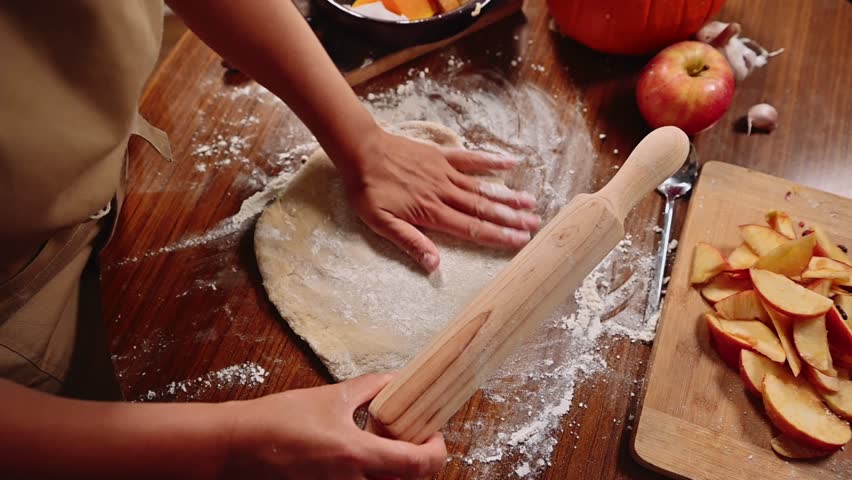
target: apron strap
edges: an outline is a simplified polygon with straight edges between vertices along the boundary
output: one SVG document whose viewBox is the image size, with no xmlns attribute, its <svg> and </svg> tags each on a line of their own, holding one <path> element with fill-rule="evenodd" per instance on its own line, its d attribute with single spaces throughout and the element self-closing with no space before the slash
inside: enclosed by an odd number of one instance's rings
<svg viewBox="0 0 852 480">
<path fill-rule="evenodd" d="M 169 161 L 173 161 L 173 158 L 168 137 L 166 133 L 150 124 L 141 114 L 137 113 L 132 128 L 131 133 L 140 137 L 147 141 L 161 156 Z"/>
</svg>

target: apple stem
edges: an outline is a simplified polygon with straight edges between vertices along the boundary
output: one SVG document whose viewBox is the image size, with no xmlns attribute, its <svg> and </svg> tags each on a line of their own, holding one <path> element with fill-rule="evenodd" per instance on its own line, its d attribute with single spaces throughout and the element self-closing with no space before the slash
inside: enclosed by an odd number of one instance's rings
<svg viewBox="0 0 852 480">
<path fill-rule="evenodd" d="M 688 74 L 692 77 L 696 77 L 700 75 L 703 71 L 709 70 L 710 67 L 707 64 L 703 63 L 702 64 L 688 68 Z"/>
</svg>

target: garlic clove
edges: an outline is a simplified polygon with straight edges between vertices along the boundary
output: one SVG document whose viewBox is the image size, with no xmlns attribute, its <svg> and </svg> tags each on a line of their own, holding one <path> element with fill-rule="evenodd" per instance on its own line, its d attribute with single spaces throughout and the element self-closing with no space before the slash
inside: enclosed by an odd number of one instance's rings
<svg viewBox="0 0 852 480">
<path fill-rule="evenodd" d="M 765 66 L 770 58 L 783 52 L 783 48 L 771 53 L 755 41 L 745 37 L 740 37 L 741 25 L 735 22 L 729 23 L 713 21 L 704 25 L 695 35 L 696 39 L 719 49 L 727 59 L 731 66 L 737 82 L 741 82 L 756 69 Z"/>
<path fill-rule="evenodd" d="M 752 106 L 748 111 L 747 118 L 747 133 L 749 136 L 753 128 L 769 132 L 773 131 L 778 125 L 778 112 L 773 106 L 766 103 L 763 103 Z"/>
<path fill-rule="evenodd" d="M 719 34 L 727 28 L 729 24 L 725 22 L 715 21 L 711 21 L 702 27 L 695 35 L 697 40 L 709 44 L 719 36 Z"/>
</svg>

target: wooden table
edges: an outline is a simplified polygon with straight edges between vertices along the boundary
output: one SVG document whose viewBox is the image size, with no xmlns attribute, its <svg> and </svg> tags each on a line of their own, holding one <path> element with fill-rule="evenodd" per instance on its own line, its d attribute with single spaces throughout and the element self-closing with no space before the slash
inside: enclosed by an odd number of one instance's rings
<svg viewBox="0 0 852 480">
<path fill-rule="evenodd" d="M 242 95 L 223 75 L 220 59 L 191 35 L 182 40 L 154 78 L 142 102 L 142 111 L 154 124 L 170 132 L 176 161 L 168 164 L 140 142 L 131 142 L 130 189 L 116 236 L 103 255 L 104 304 L 116 369 L 127 399 L 140 399 L 151 390 L 156 398 L 180 400 L 182 392 L 163 397 L 164 386 L 173 381 L 194 378 L 236 363 L 255 362 L 271 370 L 265 383 L 253 387 L 238 384 L 231 389 L 196 388 L 191 399 L 207 401 L 246 399 L 289 389 L 322 385 L 330 378 L 307 346 L 288 329 L 265 296 L 253 255 L 250 228 L 195 247 L 160 253 L 158 249 L 207 230 L 238 211 L 242 201 L 261 187 L 251 176 L 274 176 L 283 167 L 273 154 L 310 138 L 286 107 Z M 852 5 L 843 0 L 729 1 L 719 18 L 740 21 L 748 35 L 771 49 L 783 47 L 787 50 L 738 86 L 732 107 L 719 124 L 694 139 L 700 159 L 736 163 L 842 195 L 852 193 L 852 54 Z M 467 68 L 493 67 L 509 72 L 511 56 L 484 58 L 481 51 L 499 46 L 545 68 L 545 73 L 524 67 L 511 70 L 512 82 L 530 82 L 554 95 L 569 108 L 583 101 L 587 129 L 607 134 L 606 142 L 600 142 L 592 189 L 608 178 L 625 157 L 612 154 L 614 147 L 626 153 L 647 132 L 633 101 L 634 78 L 646 59 L 601 56 L 567 40 L 557 40 L 548 29 L 544 1 L 528 1 L 525 20 L 514 18 L 475 34 L 455 47 L 456 55 L 472 62 Z M 619 381 L 588 381 L 577 388 L 573 404 L 586 403 L 588 408 L 572 408 L 562 422 L 578 424 L 561 438 L 542 478 L 657 478 L 631 460 L 628 448 L 632 416 L 639 401 L 650 345 L 615 340 L 606 356 Z M 252 145 L 243 152 L 249 163 L 224 164 L 212 172 L 198 172 L 191 159 L 192 149 L 220 134 L 250 136 Z M 774 104 L 780 113 L 781 127 L 770 135 L 745 136 L 735 128 L 750 105 L 764 101 Z M 461 420 L 476 416 L 487 426 L 499 422 L 478 395 L 448 425 L 450 453 L 464 455 L 470 432 L 460 431 Z M 655 236 L 644 227 L 661 213 L 661 200 L 652 195 L 640 204 L 627 227 L 635 242 L 651 251 Z M 357 89 L 389 88 L 404 79 L 405 66 Z M 437 478 L 476 478 L 475 471 L 456 459 Z M 411 66 L 435 68 L 447 58 L 438 51 L 417 61 Z M 253 114 L 259 122 L 238 121 Z M 500 477 L 514 476 L 507 468 Z"/>
</svg>

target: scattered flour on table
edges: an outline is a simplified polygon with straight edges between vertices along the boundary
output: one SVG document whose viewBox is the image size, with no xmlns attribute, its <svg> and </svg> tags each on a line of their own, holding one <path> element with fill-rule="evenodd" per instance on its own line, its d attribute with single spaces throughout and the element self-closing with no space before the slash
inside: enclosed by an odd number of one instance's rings
<svg viewBox="0 0 852 480">
<path fill-rule="evenodd" d="M 585 187 L 591 177 L 594 156 L 582 118 L 569 123 L 571 127 L 582 127 L 583 131 L 567 132 L 560 121 L 558 107 L 549 95 L 531 84 L 514 85 L 496 72 L 474 73 L 461 73 L 445 83 L 436 82 L 412 69 L 408 80 L 396 87 L 367 94 L 363 100 L 368 109 L 384 124 L 390 125 L 410 120 L 426 120 L 447 125 L 463 137 L 468 147 L 515 156 L 526 162 L 511 178 L 509 185 L 538 193 L 539 213 L 548 218 L 573 194 L 575 186 Z M 318 145 L 314 140 L 265 154 L 266 159 L 247 160 L 241 153 L 250 146 L 247 141 L 250 136 L 223 135 L 214 131 L 205 137 L 211 139 L 194 147 L 195 169 L 204 174 L 211 174 L 211 170 L 235 162 L 247 169 L 253 163 L 267 162 L 283 168 L 280 175 L 269 177 L 261 172 L 253 172 L 251 179 L 259 191 L 246 199 L 237 214 L 223 220 L 206 232 L 190 235 L 169 245 L 118 261 L 108 268 L 139 261 L 150 257 L 204 245 L 247 230 L 266 204 L 282 190 L 299 166 Z M 264 103 L 278 100 L 260 85 L 252 84 L 219 96 L 234 99 L 250 96 Z M 452 55 L 447 62 L 451 71 L 459 70 L 466 63 Z M 284 137 L 296 136 L 290 131 L 281 133 Z M 586 160 L 576 163 L 575 158 Z"/>
<path fill-rule="evenodd" d="M 653 263 L 653 255 L 633 249 L 629 235 L 604 259 L 575 292 L 573 300 L 560 308 L 560 312 L 534 335 L 535 340 L 522 347 L 483 388 L 486 397 L 495 404 L 501 421 L 495 435 L 476 435 L 472 437 L 469 452 L 461 461 L 475 466 L 481 478 L 489 478 L 490 470 L 498 462 L 512 462 L 514 472 L 520 477 L 536 474 L 550 465 L 550 457 L 559 439 L 564 433 L 560 428 L 563 416 L 571 410 L 574 399 L 574 390 L 585 380 L 593 380 L 610 369 L 606 359 L 607 341 L 614 337 L 627 338 L 632 342 L 653 340 L 657 317 L 644 320 L 643 300 Z"/>
<path fill-rule="evenodd" d="M 157 249 L 148 251 L 140 255 L 125 258 L 113 264 L 109 268 L 137 262 L 155 256 L 204 245 L 247 230 L 251 221 L 261 213 L 266 205 L 284 189 L 296 171 L 296 162 L 301 159 L 305 152 L 311 152 L 319 146 L 314 141 L 298 146 L 286 152 L 275 154 L 277 162 L 284 166 L 283 170 L 277 175 L 270 178 L 262 177 L 263 187 L 251 195 L 242 202 L 237 213 L 222 220 L 208 231 L 200 234 L 190 235 L 178 241 Z"/>
<path fill-rule="evenodd" d="M 229 165 L 233 162 L 249 163 L 249 159 L 244 154 L 244 150 L 249 147 L 248 138 L 234 135 L 228 137 L 218 134 L 213 142 L 211 143 L 198 146 L 190 155 L 195 158 L 204 158 L 219 157 L 220 159 L 216 161 L 216 166 L 222 166 Z M 206 167 L 207 163 L 195 163 L 196 170 L 203 171 L 200 167 Z"/>
<path fill-rule="evenodd" d="M 670 253 L 674 251 L 678 246 L 678 240 L 676 239 L 672 239 L 669 244 L 667 248 L 668 252 Z"/>
<path fill-rule="evenodd" d="M 178 396 L 184 399 L 191 399 L 206 391 L 213 389 L 223 389 L 235 386 L 256 386 L 264 383 L 269 373 L 267 369 L 253 362 L 244 362 L 244 363 L 231 366 L 205 374 L 196 378 L 172 382 L 157 391 L 150 390 L 139 398 L 140 401 L 171 400 Z"/>
</svg>

